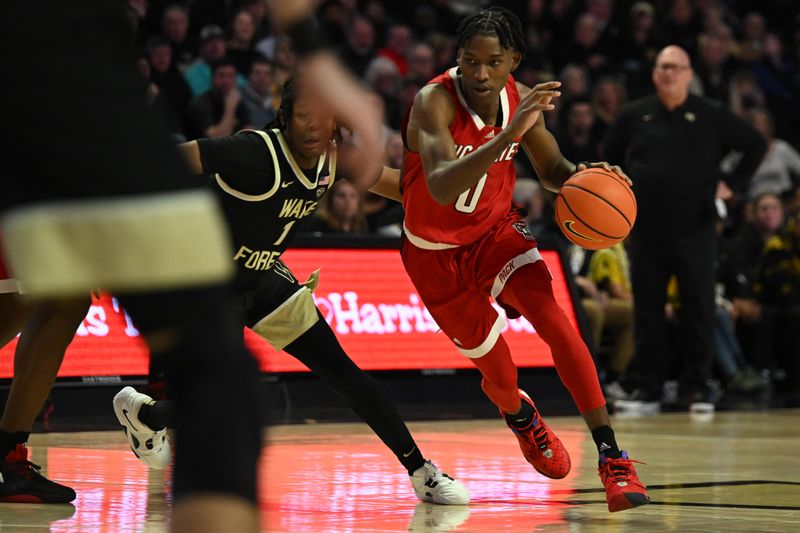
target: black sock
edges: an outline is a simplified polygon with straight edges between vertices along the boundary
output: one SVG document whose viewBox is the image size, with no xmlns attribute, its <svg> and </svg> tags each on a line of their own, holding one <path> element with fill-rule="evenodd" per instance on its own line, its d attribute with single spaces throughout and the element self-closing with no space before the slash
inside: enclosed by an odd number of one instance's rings
<svg viewBox="0 0 800 533">
<path fill-rule="evenodd" d="M 425 460 L 416 444 L 415 444 L 413 448 L 408 452 L 401 453 L 398 457 L 401 463 L 407 470 L 410 476 L 418 469 L 424 465 Z"/>
<path fill-rule="evenodd" d="M 30 432 L 9 432 L 4 430 L 0 430 L 0 460 L 4 460 L 8 453 L 14 450 L 18 444 L 25 444 L 30 436 Z"/>
<path fill-rule="evenodd" d="M 358 368 L 344 351 L 329 325 L 321 315 L 319 321 L 283 349 L 304 364 L 325 383 L 340 395 L 355 413 L 370 426 L 377 435 L 393 452 L 406 470 L 411 473 L 424 464 L 424 459 L 402 419 L 384 389 L 368 374 Z"/>
<path fill-rule="evenodd" d="M 594 429 L 591 431 L 593 439 L 597 447 L 599 453 L 603 454 L 607 458 L 617 459 L 621 457 L 621 452 L 615 439 L 615 435 L 613 429 L 609 426 L 605 425 Z"/>
<path fill-rule="evenodd" d="M 521 408 L 519 412 L 515 414 L 504 414 L 505 419 L 508 424 L 518 429 L 525 429 L 531 425 L 535 416 L 535 412 L 532 405 L 526 401 L 521 400 Z"/>
<path fill-rule="evenodd" d="M 173 416 L 174 407 L 173 402 L 169 400 L 157 401 L 153 404 L 143 404 L 140 409 L 138 416 L 140 420 L 154 430 L 159 431 L 167 427 L 173 427 L 174 414 Z"/>
</svg>

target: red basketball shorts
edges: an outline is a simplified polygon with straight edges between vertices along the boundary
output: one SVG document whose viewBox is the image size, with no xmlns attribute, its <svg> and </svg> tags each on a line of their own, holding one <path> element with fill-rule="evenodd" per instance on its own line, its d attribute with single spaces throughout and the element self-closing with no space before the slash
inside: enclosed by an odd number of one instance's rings
<svg viewBox="0 0 800 533">
<path fill-rule="evenodd" d="M 506 324 L 489 299 L 494 297 L 510 317 L 515 318 L 520 314 L 502 302 L 502 292 L 508 279 L 519 267 L 541 261 L 543 277 L 550 275 L 536 246 L 536 242 L 517 213 L 510 212 L 474 243 L 455 247 L 427 242 L 406 232 L 402 241 L 401 254 L 406 271 L 424 303 L 441 329 L 464 355 L 475 359 L 486 354 L 495 344 Z"/>
</svg>

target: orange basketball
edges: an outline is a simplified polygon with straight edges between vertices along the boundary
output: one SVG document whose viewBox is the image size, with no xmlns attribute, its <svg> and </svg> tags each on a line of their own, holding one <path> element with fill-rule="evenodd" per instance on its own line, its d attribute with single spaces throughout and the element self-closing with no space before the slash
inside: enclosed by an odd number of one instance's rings
<svg viewBox="0 0 800 533">
<path fill-rule="evenodd" d="M 610 247 L 624 239 L 629 233 L 635 221 L 637 210 L 636 200 L 632 190 L 626 181 L 615 173 L 599 168 L 589 168 L 575 174 L 564 183 L 556 199 L 555 213 L 560 229 L 570 241 L 584 248 L 596 250 Z"/>
</svg>

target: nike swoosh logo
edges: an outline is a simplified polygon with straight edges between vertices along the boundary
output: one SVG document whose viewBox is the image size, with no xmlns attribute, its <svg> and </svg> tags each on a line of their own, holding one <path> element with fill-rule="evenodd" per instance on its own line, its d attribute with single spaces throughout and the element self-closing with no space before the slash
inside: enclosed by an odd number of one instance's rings
<svg viewBox="0 0 800 533">
<path fill-rule="evenodd" d="M 402 454 L 404 458 L 408 458 L 416 449 L 416 446 L 415 446 L 407 453 L 402 453 Z"/>
<path fill-rule="evenodd" d="M 572 227 L 576 221 L 568 220 L 564 222 L 564 224 L 567 230 L 571 233 L 581 238 L 589 241 L 600 242 L 600 240 L 589 237 L 579 232 Z"/>
<path fill-rule="evenodd" d="M 128 416 L 128 411 L 125 409 L 123 409 L 123 414 L 126 419 L 131 426 L 134 430 L 138 431 L 138 430 L 134 424 L 132 422 Z"/>
<path fill-rule="evenodd" d="M 293 183 L 295 182 L 291 181 L 289 182 L 285 182 L 281 183 L 281 188 L 286 188 L 292 184 Z"/>
</svg>

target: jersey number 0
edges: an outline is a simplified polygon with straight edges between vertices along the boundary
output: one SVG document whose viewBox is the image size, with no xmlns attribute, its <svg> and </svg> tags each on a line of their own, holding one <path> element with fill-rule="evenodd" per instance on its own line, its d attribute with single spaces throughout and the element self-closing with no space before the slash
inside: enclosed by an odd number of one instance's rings
<svg viewBox="0 0 800 533">
<path fill-rule="evenodd" d="M 454 206 L 457 211 L 469 214 L 473 212 L 476 208 L 480 197 L 484 188 L 487 178 L 486 172 L 478 181 L 475 186 L 463 192 L 458 198 Z"/>
</svg>

